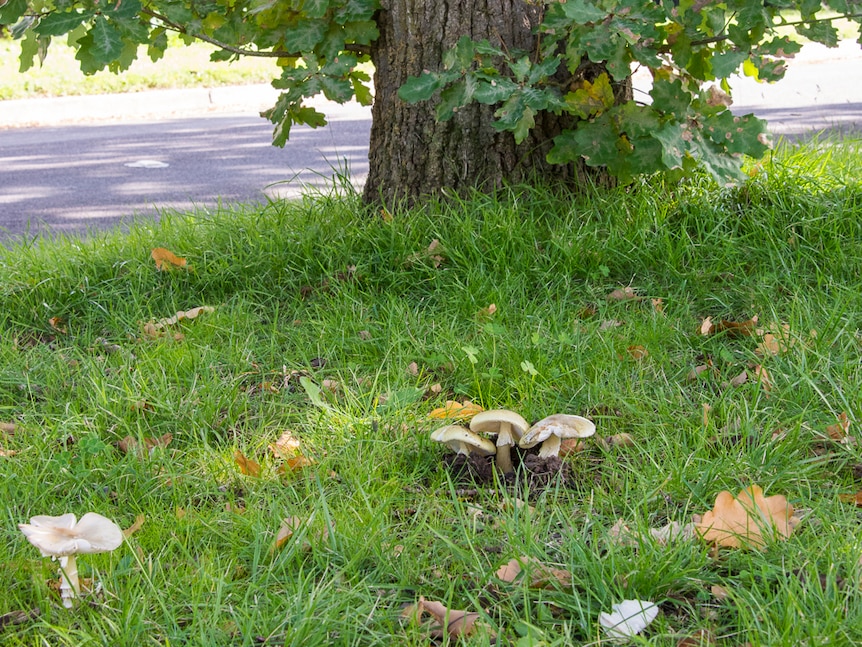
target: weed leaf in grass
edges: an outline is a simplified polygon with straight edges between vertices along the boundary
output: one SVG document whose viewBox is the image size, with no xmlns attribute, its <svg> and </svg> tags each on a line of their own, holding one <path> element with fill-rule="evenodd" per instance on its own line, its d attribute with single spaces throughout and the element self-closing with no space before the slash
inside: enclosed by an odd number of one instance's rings
<svg viewBox="0 0 862 647">
<path fill-rule="evenodd" d="M 320 387 L 307 377 L 300 377 L 300 383 L 313 405 L 323 409 L 331 409 L 322 396 L 322 391 Z"/>
<path fill-rule="evenodd" d="M 723 491 L 718 494 L 714 508 L 704 514 L 700 520 L 695 520 L 695 532 L 701 538 L 718 546 L 741 548 L 765 548 L 768 538 L 787 539 L 800 520 L 793 516 L 794 508 L 782 494 L 764 497 L 762 488 L 755 484 L 741 491 L 735 498 L 729 491 Z"/>
<path fill-rule="evenodd" d="M 174 268 L 180 268 L 187 267 L 187 259 L 179 257 L 172 252 L 165 248 L 158 247 L 151 250 L 151 256 L 155 262 L 156 268 L 160 271 L 165 271 Z"/>
</svg>

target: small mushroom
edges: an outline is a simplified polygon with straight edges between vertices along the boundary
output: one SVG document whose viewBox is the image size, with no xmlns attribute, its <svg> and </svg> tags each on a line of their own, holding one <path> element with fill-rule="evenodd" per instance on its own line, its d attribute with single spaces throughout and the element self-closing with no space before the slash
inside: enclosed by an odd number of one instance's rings
<svg viewBox="0 0 862 647">
<path fill-rule="evenodd" d="M 477 454 L 481 456 L 486 456 L 495 454 L 497 450 L 494 444 L 490 441 L 483 438 L 477 434 L 462 426 L 458 425 L 447 425 L 432 432 L 431 437 L 433 441 L 443 443 L 458 453 L 467 456 L 471 454 Z"/>
<path fill-rule="evenodd" d="M 529 425 L 523 417 L 513 411 L 498 409 L 478 413 L 471 419 L 470 428 L 473 432 L 493 433 L 497 434 L 496 443 L 496 455 L 495 462 L 500 471 L 505 474 L 513 471 L 513 466 L 511 460 L 511 446 L 516 444 L 527 430 Z"/>
<path fill-rule="evenodd" d="M 99 514 L 91 512 L 86 514 L 78 521 L 73 513 L 56 516 L 41 515 L 32 517 L 29 524 L 19 524 L 19 528 L 30 542 L 40 550 L 42 556 L 59 559 L 61 578 L 61 595 L 64 607 L 72 608 L 74 598 L 80 594 L 80 585 L 76 562 L 76 555 L 98 553 L 114 550 L 121 545 L 124 537 L 122 530 L 114 522 Z"/>
<path fill-rule="evenodd" d="M 530 427 L 520 440 L 519 446 L 523 448 L 530 448 L 541 442 L 541 446 L 538 454 L 539 458 L 546 458 L 559 455 L 561 440 L 565 438 L 582 438 L 594 435 L 596 431 L 595 424 L 588 419 L 580 416 L 564 414 L 555 414 L 542 419 Z"/>
</svg>

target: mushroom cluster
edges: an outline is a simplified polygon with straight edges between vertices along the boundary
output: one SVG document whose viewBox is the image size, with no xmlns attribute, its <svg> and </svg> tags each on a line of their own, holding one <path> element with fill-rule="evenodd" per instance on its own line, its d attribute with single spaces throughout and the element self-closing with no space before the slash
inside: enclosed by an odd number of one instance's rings
<svg viewBox="0 0 862 647">
<path fill-rule="evenodd" d="M 61 597 L 65 608 L 72 608 L 74 599 L 80 595 L 80 584 L 76 561 L 76 554 L 91 554 L 112 551 L 121 545 L 124 537 L 122 530 L 112 521 L 96 513 L 88 512 L 78 521 L 73 513 L 56 516 L 41 515 L 32 517 L 29 524 L 19 524 L 19 528 L 30 542 L 39 549 L 43 557 L 59 559 L 61 579 Z"/>
<path fill-rule="evenodd" d="M 469 428 L 458 425 L 447 425 L 432 432 L 431 440 L 445 444 L 466 458 L 495 455 L 495 464 L 501 473 L 506 474 L 514 471 L 511 455 L 513 445 L 527 450 L 541 443 L 537 458 L 545 460 L 559 455 L 562 440 L 569 438 L 585 438 L 595 434 L 596 428 L 593 422 L 581 416 L 566 414 L 557 414 L 546 417 L 530 426 L 525 419 L 514 411 L 496 409 L 478 413 L 472 418 Z M 495 443 L 483 438 L 481 434 L 489 434 L 496 437 Z"/>
</svg>

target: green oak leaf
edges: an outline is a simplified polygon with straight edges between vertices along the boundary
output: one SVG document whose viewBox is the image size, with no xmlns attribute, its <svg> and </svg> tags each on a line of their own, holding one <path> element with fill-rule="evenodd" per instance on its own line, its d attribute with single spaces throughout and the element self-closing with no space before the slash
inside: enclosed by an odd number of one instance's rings
<svg viewBox="0 0 862 647">
<path fill-rule="evenodd" d="M 399 88 L 398 95 L 401 99 L 409 103 L 414 103 L 430 99 L 443 85 L 440 75 L 425 71 L 419 77 L 412 76 Z"/>
<path fill-rule="evenodd" d="M 37 34 L 44 36 L 57 36 L 65 34 L 87 21 L 95 14 L 91 11 L 72 11 L 70 12 L 53 12 L 42 18 L 34 29 Z"/>
</svg>

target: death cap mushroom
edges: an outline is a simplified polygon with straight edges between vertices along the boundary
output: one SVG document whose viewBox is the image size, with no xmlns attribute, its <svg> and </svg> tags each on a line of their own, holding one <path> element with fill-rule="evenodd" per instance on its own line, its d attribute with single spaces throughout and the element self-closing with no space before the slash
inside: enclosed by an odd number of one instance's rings
<svg viewBox="0 0 862 647">
<path fill-rule="evenodd" d="M 567 414 L 555 414 L 542 419 L 530 427 L 520 440 L 519 446 L 523 448 L 530 448 L 540 443 L 539 457 L 544 458 L 559 455 L 560 443 L 563 438 L 584 438 L 594 435 L 596 431 L 595 424 L 588 419 L 580 416 Z"/>
<path fill-rule="evenodd" d="M 496 443 L 496 454 L 495 463 L 502 473 L 508 473 L 513 471 L 511 459 L 511 446 L 516 445 L 529 426 L 525 419 L 514 411 L 499 409 L 480 412 L 471 419 L 470 428 L 473 432 L 497 434 Z"/>
</svg>

